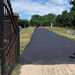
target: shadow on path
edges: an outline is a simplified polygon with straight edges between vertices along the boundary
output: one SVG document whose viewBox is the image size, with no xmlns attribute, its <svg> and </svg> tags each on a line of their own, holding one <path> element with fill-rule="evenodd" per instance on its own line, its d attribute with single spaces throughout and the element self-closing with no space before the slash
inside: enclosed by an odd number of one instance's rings
<svg viewBox="0 0 75 75">
<path fill-rule="evenodd" d="M 27 64 L 38 64 L 36 65 L 40 64 L 44 65 L 45 64 L 67 64 L 72 63 L 70 64 L 75 64 L 75 54 L 74 56 L 75 48 L 75 42 L 65 38 L 57 35 L 54 33 L 50 32 L 47 30 L 43 28 L 37 28 L 35 32 L 33 34 L 32 39 L 30 44 L 26 49 L 26 50 L 20 57 L 20 62 L 22 65 Z M 72 55 L 73 53 L 74 57 L 70 56 L 71 55 Z"/>
</svg>

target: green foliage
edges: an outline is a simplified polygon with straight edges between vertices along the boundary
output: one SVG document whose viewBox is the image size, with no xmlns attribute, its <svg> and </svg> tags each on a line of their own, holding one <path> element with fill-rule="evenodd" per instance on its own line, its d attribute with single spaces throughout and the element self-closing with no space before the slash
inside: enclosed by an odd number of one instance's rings
<svg viewBox="0 0 75 75">
<path fill-rule="evenodd" d="M 68 27 L 66 26 L 71 27 L 72 25 L 72 21 L 73 19 L 72 14 L 68 13 L 67 11 L 63 11 L 62 14 L 63 15 L 58 15 L 56 19 L 56 25 L 57 25 L 64 27 Z"/>
<path fill-rule="evenodd" d="M 74 0 L 72 1 L 71 2 L 72 6 L 73 5 L 70 12 L 68 13 L 67 11 L 63 11 L 62 14 L 57 16 L 56 21 L 56 26 L 71 27 L 75 27 L 75 0 Z"/>
<path fill-rule="evenodd" d="M 47 15 L 42 16 L 38 15 L 33 15 L 30 21 L 30 25 L 35 26 L 49 26 L 51 22 L 54 22 L 54 18 L 57 16 L 53 14 L 49 14 Z"/>
<path fill-rule="evenodd" d="M 75 27 L 75 0 L 73 0 L 72 3 L 73 6 L 70 13 L 71 13 L 73 18 L 72 21 L 73 26 Z"/>
<path fill-rule="evenodd" d="M 29 25 L 29 24 L 28 20 L 23 20 L 19 19 L 18 22 L 19 25 L 23 28 L 30 26 Z"/>
</svg>

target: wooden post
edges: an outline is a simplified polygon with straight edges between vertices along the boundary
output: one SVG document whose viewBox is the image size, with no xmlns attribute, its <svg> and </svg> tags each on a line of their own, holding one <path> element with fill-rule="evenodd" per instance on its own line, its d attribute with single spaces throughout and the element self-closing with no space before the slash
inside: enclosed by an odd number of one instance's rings
<svg viewBox="0 0 75 75">
<path fill-rule="evenodd" d="M 3 71 L 4 67 L 3 65 L 4 61 L 3 52 L 4 48 L 3 50 L 4 47 L 3 46 L 3 37 L 4 39 L 3 34 L 3 24 L 4 26 L 3 21 L 4 13 L 3 0 L 0 0 L 0 58 L 1 62 L 0 67 L 1 65 L 1 75 L 4 75 Z"/>
<path fill-rule="evenodd" d="M 10 0 L 5 0 L 6 1 L 7 1 L 5 4 L 4 0 L 1 0 L 0 1 L 0 55 L 1 65 L 0 63 L 1 67 L 1 75 L 10 75 L 12 70 L 13 70 L 13 69 L 15 65 L 18 60 L 16 59 L 18 59 L 20 54 L 19 55 L 20 51 L 19 49 L 21 48 L 19 48 L 20 46 L 19 42 L 20 44 L 19 39 L 19 29 L 17 23 L 17 19 L 18 17 L 13 14 L 10 2 Z"/>
<path fill-rule="evenodd" d="M 52 30 L 53 26 L 53 24 L 52 22 L 50 27 L 51 27 Z"/>
<path fill-rule="evenodd" d="M 17 47 L 16 52 L 16 58 L 17 62 L 19 62 L 20 50 L 20 35 L 19 31 L 20 33 L 18 23 L 17 21 L 19 16 L 16 14 L 15 13 L 14 17 L 16 25 L 16 36 L 17 38 L 16 49 Z"/>
</svg>

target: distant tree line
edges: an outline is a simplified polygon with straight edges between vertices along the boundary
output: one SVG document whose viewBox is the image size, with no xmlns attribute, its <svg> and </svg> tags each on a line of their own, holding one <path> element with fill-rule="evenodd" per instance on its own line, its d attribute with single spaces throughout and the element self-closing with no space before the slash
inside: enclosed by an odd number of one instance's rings
<svg viewBox="0 0 75 75">
<path fill-rule="evenodd" d="M 23 27 L 21 28 L 29 27 L 29 21 L 27 20 L 18 19 L 18 22 L 19 26 Z"/>
<path fill-rule="evenodd" d="M 38 15 L 33 15 L 30 21 L 26 20 L 19 19 L 18 22 L 19 24 L 22 28 L 30 26 L 50 26 L 51 22 L 54 23 L 55 21 L 56 15 L 53 14 L 49 14 L 47 15 L 42 16 Z"/>
<path fill-rule="evenodd" d="M 47 15 L 42 16 L 38 15 L 33 15 L 30 21 L 30 25 L 35 26 L 50 26 L 50 23 L 53 22 L 54 22 L 54 20 L 56 16 L 57 15 L 51 14 L 49 14 Z"/>
<path fill-rule="evenodd" d="M 51 13 L 47 15 L 42 16 L 38 15 L 33 15 L 30 21 L 26 20 L 23 20 L 19 19 L 18 23 L 19 21 L 19 25 L 21 25 L 24 29 L 24 27 L 33 26 L 50 26 L 51 22 L 52 23 L 56 26 L 67 27 L 75 27 L 75 0 L 73 0 L 69 3 L 72 5 L 71 11 L 70 9 L 70 12 L 67 12 L 66 10 L 61 13 L 63 14 L 59 15 L 51 14 Z"/>
</svg>

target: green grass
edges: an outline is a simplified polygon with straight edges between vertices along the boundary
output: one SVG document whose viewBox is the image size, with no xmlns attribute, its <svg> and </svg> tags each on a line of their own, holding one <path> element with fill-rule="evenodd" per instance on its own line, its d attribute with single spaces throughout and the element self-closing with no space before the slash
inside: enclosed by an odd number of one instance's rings
<svg viewBox="0 0 75 75">
<path fill-rule="evenodd" d="M 34 31 L 35 27 L 27 27 L 29 28 L 25 28 L 20 31 L 20 53 L 22 54 L 24 50 L 30 41 L 32 36 L 32 34 Z"/>
<path fill-rule="evenodd" d="M 20 69 L 21 65 L 19 64 L 17 64 L 11 75 L 19 75 L 20 73 Z"/>
<path fill-rule="evenodd" d="M 75 30 L 73 29 L 60 27 L 53 27 L 51 30 L 49 27 L 49 31 L 51 31 L 59 35 L 67 38 L 75 41 L 75 35 L 72 35 L 73 32 L 75 32 Z"/>
</svg>

